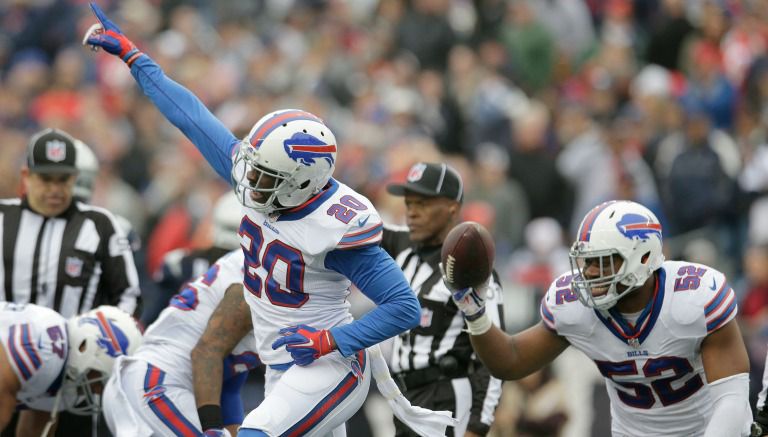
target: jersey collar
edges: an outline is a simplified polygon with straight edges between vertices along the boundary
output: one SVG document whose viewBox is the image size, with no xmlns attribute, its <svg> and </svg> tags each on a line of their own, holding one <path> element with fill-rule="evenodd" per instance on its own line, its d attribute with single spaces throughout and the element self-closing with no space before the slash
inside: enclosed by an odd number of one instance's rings
<svg viewBox="0 0 768 437">
<path fill-rule="evenodd" d="M 649 336 L 660 314 L 665 292 L 665 272 L 662 267 L 657 271 L 656 284 L 653 296 L 644 309 L 634 326 L 631 326 L 620 314 L 615 307 L 609 310 L 609 317 L 603 316 L 599 311 L 595 310 L 595 313 L 600 321 L 604 324 L 613 335 L 623 342 L 638 347 Z"/>
</svg>

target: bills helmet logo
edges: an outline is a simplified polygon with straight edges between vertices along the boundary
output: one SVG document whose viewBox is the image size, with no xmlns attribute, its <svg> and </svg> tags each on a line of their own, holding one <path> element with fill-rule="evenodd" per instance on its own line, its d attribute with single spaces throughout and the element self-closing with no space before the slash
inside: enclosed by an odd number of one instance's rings
<svg viewBox="0 0 768 437">
<path fill-rule="evenodd" d="M 658 223 L 653 223 L 649 218 L 642 215 L 629 213 L 624 215 L 616 225 L 621 234 L 630 239 L 639 239 L 644 241 L 649 239 L 651 235 L 655 235 L 661 240 L 662 236 L 661 229 L 661 225 Z"/>
<path fill-rule="evenodd" d="M 63 162 L 66 158 L 66 145 L 63 141 L 59 140 L 51 140 L 46 143 L 46 158 L 53 162 Z"/>
<path fill-rule="evenodd" d="M 129 346 L 129 341 L 125 333 L 115 324 L 104 316 L 102 312 L 96 312 L 97 317 L 85 317 L 80 320 L 80 325 L 85 324 L 93 324 L 99 329 L 100 335 L 96 341 L 97 345 L 104 350 L 110 356 L 114 358 L 125 354 Z"/>
<path fill-rule="evenodd" d="M 328 162 L 329 166 L 333 166 L 335 160 L 333 155 L 337 149 L 335 144 L 327 144 L 319 139 L 309 134 L 297 132 L 291 138 L 284 140 L 284 149 L 290 158 L 300 164 L 305 165 L 311 165 L 315 164 L 317 159 L 324 159 Z"/>
</svg>

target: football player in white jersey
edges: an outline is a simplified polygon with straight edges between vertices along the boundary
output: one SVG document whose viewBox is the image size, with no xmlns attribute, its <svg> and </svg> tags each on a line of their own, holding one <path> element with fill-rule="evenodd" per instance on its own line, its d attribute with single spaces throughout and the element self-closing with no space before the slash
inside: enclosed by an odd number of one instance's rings
<svg viewBox="0 0 768 437">
<path fill-rule="evenodd" d="M 104 391 L 104 415 L 110 429 L 115 436 L 197 436 L 203 432 L 196 409 L 191 352 L 203 335 L 215 309 L 226 299 L 243 302 L 243 252 L 236 249 L 218 260 L 202 275 L 186 285 L 170 302 L 154 323 L 147 328 L 143 343 L 133 356 L 120 359 Z M 208 380 L 218 388 L 219 397 L 215 402 L 222 414 L 215 426 L 209 427 L 205 435 L 228 435 L 223 428 L 229 425 L 229 431 L 235 433 L 243 418 L 243 408 L 239 392 L 247 376 L 247 372 L 260 364 L 255 348 L 247 306 L 243 303 L 242 312 L 225 315 L 240 323 L 239 332 L 229 332 L 236 337 L 224 360 L 219 360 L 217 377 Z"/>
<path fill-rule="evenodd" d="M 94 415 L 100 411 L 100 392 L 110 374 L 116 357 L 133 353 L 141 342 L 141 333 L 135 321 L 126 313 L 113 306 L 101 306 L 67 320 L 54 310 L 33 304 L 18 304 L 0 301 L 0 432 L 6 427 L 17 407 L 22 408 L 17 422 L 16 435 L 46 436 L 55 424 L 58 411 L 65 409 L 75 414 Z"/>
<path fill-rule="evenodd" d="M 615 437 L 668 436 L 748 436 L 751 414 L 748 398 L 749 386 L 747 353 L 736 320 L 737 307 L 735 295 L 722 273 L 705 265 L 681 261 L 665 261 L 662 252 L 662 228 L 654 214 L 642 205 L 628 201 L 610 201 L 597 206 L 584 217 L 570 252 L 572 270 L 558 277 L 551 285 L 540 306 L 542 322 L 527 330 L 511 336 L 494 327 L 483 311 L 482 293 L 471 289 L 457 290 L 453 298 L 464 312 L 474 349 L 495 377 L 506 379 L 519 379 L 545 366 L 569 346 L 573 346 L 593 360 L 605 379 L 611 403 L 612 433 Z"/>
<path fill-rule="evenodd" d="M 245 418 L 239 436 L 324 434 L 345 435 L 344 422 L 358 409 L 367 395 L 371 372 L 368 348 L 419 324 L 420 306 L 399 268 L 379 246 L 382 234 L 382 220 L 368 199 L 332 178 L 337 156 L 337 142 L 331 130 L 317 116 L 301 110 L 280 110 L 262 117 L 241 142 L 189 91 L 170 79 L 152 59 L 139 51 L 94 4 L 90 5 L 100 22 L 89 29 L 82 43 L 120 57 L 129 67 L 140 87 L 169 121 L 178 127 L 195 145 L 220 176 L 233 183 L 239 199 L 245 206 L 239 232 L 245 258 L 244 283 L 246 300 L 249 305 L 260 359 L 267 365 L 265 400 Z M 352 282 L 378 306 L 358 321 L 351 316 L 347 299 Z"/>
</svg>

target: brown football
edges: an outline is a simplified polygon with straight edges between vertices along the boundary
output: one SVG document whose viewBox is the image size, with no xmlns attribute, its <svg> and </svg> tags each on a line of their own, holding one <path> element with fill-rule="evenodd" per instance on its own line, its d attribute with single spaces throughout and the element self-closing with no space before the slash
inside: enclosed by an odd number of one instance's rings
<svg viewBox="0 0 768 437">
<path fill-rule="evenodd" d="M 457 289 L 478 286 L 485 282 L 491 274 L 493 267 L 495 251 L 495 247 L 492 237 L 487 229 L 478 223 L 474 222 L 463 222 L 454 227 L 447 236 L 443 244 L 441 252 L 441 260 L 447 283 L 451 287 Z"/>
</svg>

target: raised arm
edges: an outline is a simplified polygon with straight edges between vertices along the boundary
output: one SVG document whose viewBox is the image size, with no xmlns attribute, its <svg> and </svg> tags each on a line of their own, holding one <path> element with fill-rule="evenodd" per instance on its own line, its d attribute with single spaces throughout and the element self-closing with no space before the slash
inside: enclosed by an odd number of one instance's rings
<svg viewBox="0 0 768 437">
<path fill-rule="evenodd" d="M 232 284 L 226 291 L 223 298 L 211 316 L 204 332 L 191 354 L 195 398 L 203 431 L 210 429 L 222 428 L 225 424 L 222 415 L 222 407 L 220 403 L 222 396 L 222 383 L 224 375 L 223 361 L 242 338 L 252 330 L 249 308 L 243 297 L 243 286 L 239 284 Z"/>
<path fill-rule="evenodd" d="M 90 28 L 83 39 L 83 43 L 95 49 L 102 48 L 107 52 L 121 58 L 131 68 L 131 73 L 143 91 L 167 119 L 185 134 L 219 175 L 229 182 L 232 165 L 231 157 L 240 142 L 205 106 L 191 91 L 167 77 L 161 68 L 148 56 L 140 51 L 102 11 L 97 5 L 91 2 L 90 7 L 101 23 Z"/>
</svg>

